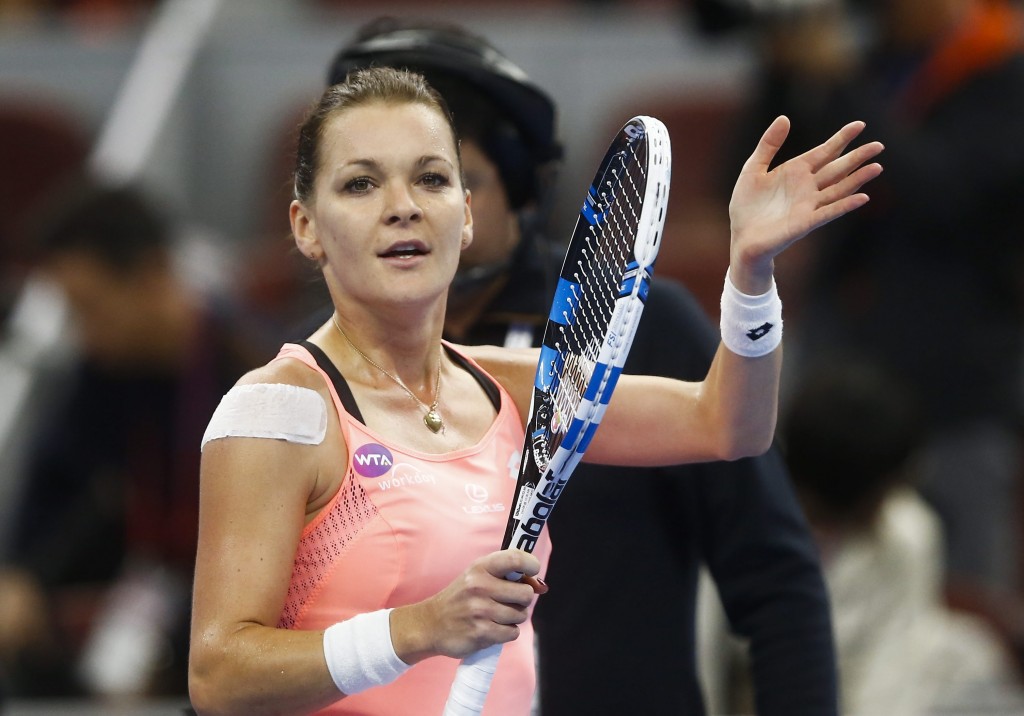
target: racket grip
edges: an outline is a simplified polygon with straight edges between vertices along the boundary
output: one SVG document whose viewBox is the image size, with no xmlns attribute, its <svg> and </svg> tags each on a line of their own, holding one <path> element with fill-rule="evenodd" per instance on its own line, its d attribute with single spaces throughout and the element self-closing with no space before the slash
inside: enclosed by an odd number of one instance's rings
<svg viewBox="0 0 1024 716">
<path fill-rule="evenodd" d="M 481 650 L 465 658 L 458 667 L 444 710 L 444 716 L 477 716 L 481 713 L 495 673 L 503 645 L 498 643 Z"/>
</svg>

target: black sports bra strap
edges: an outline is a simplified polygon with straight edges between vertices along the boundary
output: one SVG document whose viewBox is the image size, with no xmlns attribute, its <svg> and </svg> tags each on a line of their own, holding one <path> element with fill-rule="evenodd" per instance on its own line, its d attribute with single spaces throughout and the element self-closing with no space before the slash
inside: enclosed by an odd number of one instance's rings
<svg viewBox="0 0 1024 716">
<path fill-rule="evenodd" d="M 349 414 L 361 423 L 365 424 L 358 406 L 346 381 L 334 364 L 318 346 L 307 340 L 299 342 L 313 357 L 319 366 L 331 379 L 342 405 Z M 496 383 L 463 356 L 449 347 L 445 346 L 446 353 L 454 363 L 472 375 L 481 386 L 494 408 L 496 412 L 500 412 L 501 402 L 500 392 Z"/>
<path fill-rule="evenodd" d="M 501 404 L 500 392 L 496 383 L 463 356 L 447 346 L 445 346 L 446 352 L 451 360 L 457 365 L 461 367 L 472 375 L 479 383 L 492 404 L 496 412 L 500 412 Z"/>
<path fill-rule="evenodd" d="M 346 381 L 340 372 L 320 347 L 307 340 L 299 342 L 313 357 L 319 366 L 331 379 L 342 405 L 349 414 L 361 423 L 365 424 L 358 406 Z"/>
</svg>

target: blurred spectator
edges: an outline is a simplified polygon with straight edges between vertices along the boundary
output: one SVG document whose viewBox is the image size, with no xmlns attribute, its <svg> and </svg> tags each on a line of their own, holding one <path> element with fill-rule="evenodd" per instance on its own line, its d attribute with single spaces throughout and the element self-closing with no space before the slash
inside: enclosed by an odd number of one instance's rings
<svg viewBox="0 0 1024 716">
<path fill-rule="evenodd" d="M 62 21 L 70 23 L 84 30 L 96 30 L 111 29 L 136 22 L 159 4 L 159 0 L 0 0 L 0 20 L 8 22 L 43 22 Z"/>
<path fill-rule="evenodd" d="M 823 716 L 837 709 L 834 656 L 828 602 L 814 544 L 776 450 L 758 458 L 663 469 L 645 469 L 580 465 L 549 526 L 555 547 L 546 578 L 553 589 L 538 601 L 534 618 L 538 635 L 541 712 L 547 716 L 586 713 L 704 713 L 696 667 L 694 622 L 697 574 L 700 563 L 709 564 L 736 631 L 751 639 L 760 713 Z M 462 257 L 450 294 L 444 337 L 460 343 L 537 346 L 546 321 L 559 255 L 541 231 L 559 150 L 553 100 L 485 40 L 456 27 L 384 18 L 367 26 L 335 58 L 329 81 L 340 81 L 348 70 L 375 62 L 422 70 L 450 105 L 460 135 L 467 185 L 471 190 L 475 240 Z M 692 295 L 671 280 L 656 279 L 625 370 L 695 380 L 705 374 L 720 338 Z M 604 528 L 611 530 L 595 551 L 594 533 Z M 600 639 L 587 638 L 598 621 L 605 633 Z M 600 581 L 601 599 L 590 598 L 596 579 Z M 618 565 L 615 574 L 602 576 L 609 561 Z M 625 493 L 630 507 L 621 509 Z"/>
<path fill-rule="evenodd" d="M 824 240 L 815 243 L 806 290 L 793 298 L 804 310 L 792 314 L 793 371 L 829 363 L 839 356 L 868 356 L 881 362 L 912 390 L 922 407 L 927 433 L 918 457 L 922 468 L 920 489 L 941 517 L 945 531 L 947 576 L 954 593 L 974 595 L 977 608 L 1010 594 L 1016 599 L 1020 583 L 1021 373 L 1024 356 L 1024 204 L 1019 200 L 1024 178 L 1024 64 L 1019 8 L 1006 0 L 863 0 L 855 7 L 824 0 L 802 11 L 765 18 L 757 24 L 766 64 L 751 111 L 750 127 L 779 112 L 791 115 L 796 132 L 809 127 L 823 137 L 837 116 L 862 118 L 886 147 L 885 171 L 872 191 L 872 203 L 847 222 L 826 227 Z M 999 620 L 1014 612 L 999 607 Z"/>
<path fill-rule="evenodd" d="M 922 435 L 918 411 L 908 391 L 876 367 L 867 364 L 839 363 L 824 367 L 800 383 L 780 424 L 787 462 L 821 549 L 833 608 L 843 714 L 938 714 L 1017 713 L 1023 706 L 1019 677 L 1008 651 L 990 626 L 976 617 L 948 609 L 942 594 L 942 525 L 932 509 L 920 498 L 913 484 L 911 456 Z M 726 677 L 728 701 L 718 705 L 724 713 L 746 712 L 749 707 L 749 681 L 737 667 L 743 660 L 735 651 Z M 714 618 L 704 618 L 707 639 L 720 639 L 725 635 L 713 629 Z"/>
<path fill-rule="evenodd" d="M 203 431 L 219 399 L 240 375 L 268 357 L 240 327 L 229 308 L 196 294 L 177 272 L 173 258 L 177 225 L 137 188 L 115 188 L 84 182 L 61 196 L 42 216 L 32 244 L 35 265 L 62 288 L 71 309 L 81 354 L 67 387 L 34 439 L 15 517 L 10 558 L 0 571 L 0 672 L 14 696 L 185 694 L 189 593 L 196 546 L 199 446 Z"/>
<path fill-rule="evenodd" d="M 63 105 L 26 98 L 7 92 L 0 100 L 0 320 L 6 320 L 21 290 L 27 269 L 23 250 L 25 223 L 37 208 L 38 203 L 83 168 L 88 151 L 89 139 L 83 119 Z"/>
</svg>

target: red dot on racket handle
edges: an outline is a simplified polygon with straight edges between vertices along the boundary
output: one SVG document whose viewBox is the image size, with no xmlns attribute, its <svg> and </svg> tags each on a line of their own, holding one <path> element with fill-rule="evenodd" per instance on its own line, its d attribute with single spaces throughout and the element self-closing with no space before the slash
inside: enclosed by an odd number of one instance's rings
<svg viewBox="0 0 1024 716">
<path fill-rule="evenodd" d="M 549 587 L 541 578 L 534 576 L 530 576 L 524 575 L 519 581 L 531 586 L 536 594 L 541 595 L 546 593 L 549 591 Z"/>
</svg>

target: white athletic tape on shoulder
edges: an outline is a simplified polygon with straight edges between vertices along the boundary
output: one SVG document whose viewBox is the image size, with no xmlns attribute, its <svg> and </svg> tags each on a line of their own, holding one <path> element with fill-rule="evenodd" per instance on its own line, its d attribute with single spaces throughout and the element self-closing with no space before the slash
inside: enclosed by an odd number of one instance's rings
<svg viewBox="0 0 1024 716">
<path fill-rule="evenodd" d="M 758 357 L 768 354 L 777 348 L 782 339 L 782 305 L 774 280 L 769 291 L 757 296 L 750 296 L 739 291 L 732 282 L 727 271 L 721 302 L 721 320 L 720 325 L 722 341 L 732 352 L 745 357 Z"/>
<path fill-rule="evenodd" d="M 323 640 L 323 647 L 328 669 L 337 688 L 346 695 L 353 695 L 374 686 L 386 685 L 396 679 L 410 667 L 398 657 L 394 650 L 390 629 L 390 608 L 361 614 L 349 619 L 335 624 L 325 630 Z"/>
<path fill-rule="evenodd" d="M 248 437 L 278 439 L 300 444 L 313 445 L 321 444 L 326 434 L 327 418 L 326 403 L 320 394 L 308 388 L 284 384 L 261 384 L 234 386 L 221 400 L 210 421 L 202 440 L 201 449 L 211 440 L 227 437 Z"/>
</svg>

